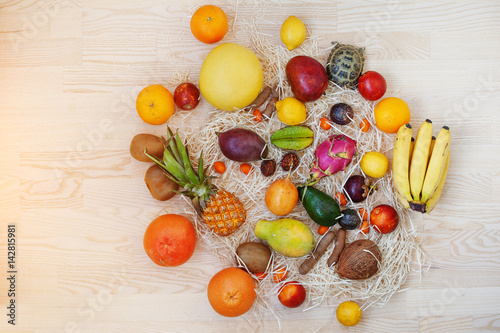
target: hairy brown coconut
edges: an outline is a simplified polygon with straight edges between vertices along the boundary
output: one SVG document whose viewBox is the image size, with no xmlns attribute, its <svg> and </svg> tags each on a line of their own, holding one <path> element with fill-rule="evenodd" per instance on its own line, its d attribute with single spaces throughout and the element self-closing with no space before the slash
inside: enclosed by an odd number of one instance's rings
<svg viewBox="0 0 500 333">
<path fill-rule="evenodd" d="M 342 277 L 350 279 L 359 280 L 368 278 L 374 275 L 378 270 L 378 263 L 381 262 L 381 254 L 376 244 L 370 240 L 366 239 L 361 239 L 353 242 L 346 247 L 342 252 L 339 259 L 337 267 L 337 273 Z"/>
</svg>

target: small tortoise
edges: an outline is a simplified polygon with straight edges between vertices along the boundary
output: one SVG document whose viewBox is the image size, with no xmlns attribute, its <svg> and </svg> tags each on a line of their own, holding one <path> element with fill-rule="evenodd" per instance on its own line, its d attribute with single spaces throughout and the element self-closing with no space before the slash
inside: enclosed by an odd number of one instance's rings
<svg viewBox="0 0 500 333">
<path fill-rule="evenodd" d="M 331 80 L 341 87 L 347 87 L 352 89 L 357 86 L 357 81 L 362 72 L 364 63 L 364 55 L 363 57 L 364 48 L 357 48 L 351 45 L 343 44 L 335 42 L 331 44 L 336 44 L 330 53 L 326 69 L 328 77 Z"/>
</svg>

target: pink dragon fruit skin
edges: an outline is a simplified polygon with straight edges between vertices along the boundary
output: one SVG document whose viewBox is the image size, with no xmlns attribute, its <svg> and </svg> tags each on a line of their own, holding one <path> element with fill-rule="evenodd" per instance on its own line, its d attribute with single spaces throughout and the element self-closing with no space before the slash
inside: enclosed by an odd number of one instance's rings
<svg viewBox="0 0 500 333">
<path fill-rule="evenodd" d="M 307 184 L 313 184 L 320 180 L 322 177 L 332 175 L 340 171 L 343 171 L 352 160 L 356 152 L 356 141 L 344 135 L 332 135 L 317 147 L 315 153 L 315 158 L 311 166 L 310 178 Z"/>
</svg>

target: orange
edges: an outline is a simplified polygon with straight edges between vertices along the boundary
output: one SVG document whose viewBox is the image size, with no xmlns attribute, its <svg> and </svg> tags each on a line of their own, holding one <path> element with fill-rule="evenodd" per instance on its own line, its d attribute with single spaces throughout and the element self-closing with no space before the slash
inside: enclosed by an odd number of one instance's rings
<svg viewBox="0 0 500 333">
<path fill-rule="evenodd" d="M 166 122 L 173 114 L 175 110 L 175 104 L 173 96 L 163 85 L 154 84 L 146 87 L 139 93 L 136 102 L 136 109 L 141 119 L 148 124 L 156 125 L 160 125 Z"/>
<path fill-rule="evenodd" d="M 406 102 L 399 98 L 395 97 L 389 97 L 382 100 L 376 105 L 374 109 L 374 113 L 376 125 L 380 130 L 386 133 L 396 133 L 401 126 L 405 124 L 410 122 L 411 115 L 410 114 L 410 110 Z"/>
<path fill-rule="evenodd" d="M 227 17 L 223 10 L 216 6 L 212 5 L 204 5 L 196 10 L 191 19 L 190 25 L 191 31 L 195 37 L 195 38 L 204 43 L 210 44 L 218 42 L 226 35 L 228 28 L 228 22 Z"/>
<path fill-rule="evenodd" d="M 255 284 L 250 274 L 239 268 L 234 267 L 230 267 L 220 271 L 213 276 L 209 283 L 207 290 L 208 299 L 213 309 L 220 315 L 228 317 L 234 317 L 239 316 L 247 312 L 252 306 L 256 298 Z"/>
</svg>

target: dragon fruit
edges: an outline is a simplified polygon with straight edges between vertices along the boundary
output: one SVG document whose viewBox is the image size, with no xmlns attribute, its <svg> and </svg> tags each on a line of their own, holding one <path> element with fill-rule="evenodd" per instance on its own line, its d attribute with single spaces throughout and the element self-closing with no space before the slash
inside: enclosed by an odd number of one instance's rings
<svg viewBox="0 0 500 333">
<path fill-rule="evenodd" d="M 332 175 L 340 171 L 343 171 L 352 160 L 356 152 L 356 141 L 344 135 L 332 135 L 315 149 L 315 157 L 311 166 L 310 177 L 309 175 L 308 185 L 312 185 L 319 181 L 323 177 Z"/>
</svg>

